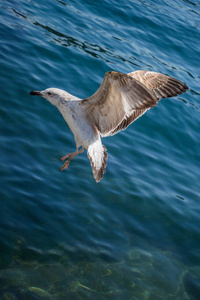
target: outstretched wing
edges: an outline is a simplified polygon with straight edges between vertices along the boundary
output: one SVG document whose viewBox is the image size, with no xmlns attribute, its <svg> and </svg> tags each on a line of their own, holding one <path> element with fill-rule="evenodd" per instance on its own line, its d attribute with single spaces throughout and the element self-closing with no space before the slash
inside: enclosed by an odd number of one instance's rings
<svg viewBox="0 0 200 300">
<path fill-rule="evenodd" d="M 103 81 L 97 92 L 90 97 L 80 101 L 80 105 L 84 105 L 87 112 L 87 117 L 96 127 L 102 136 L 107 136 L 112 135 L 123 129 L 123 130 L 147 110 L 157 104 L 157 100 L 156 96 L 141 83 L 130 76 L 116 72 L 112 71 L 105 74 Z"/>
<path fill-rule="evenodd" d="M 128 74 L 128 75 L 112 71 L 105 74 L 102 84 L 96 92 L 90 97 L 80 101 L 80 105 L 86 105 L 87 116 L 100 132 L 103 137 L 115 134 L 121 130 L 125 129 L 134 121 L 152 107 L 156 105 L 161 98 L 172 97 L 186 91 L 187 87 L 184 83 L 174 78 L 154 72 L 140 71 L 133 72 Z"/>
<path fill-rule="evenodd" d="M 181 94 L 187 90 L 188 88 L 184 83 L 175 78 L 161 74 L 162 73 L 150 72 L 151 71 L 137 70 L 139 71 L 132 72 L 128 74 L 128 75 L 137 80 L 147 87 L 148 89 L 152 91 L 157 98 L 158 100 L 175 96 L 179 94 Z"/>
</svg>

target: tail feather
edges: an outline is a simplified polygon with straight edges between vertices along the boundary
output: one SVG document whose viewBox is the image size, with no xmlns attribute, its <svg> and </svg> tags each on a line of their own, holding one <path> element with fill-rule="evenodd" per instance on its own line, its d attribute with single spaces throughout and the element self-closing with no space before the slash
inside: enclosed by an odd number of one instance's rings
<svg viewBox="0 0 200 300">
<path fill-rule="evenodd" d="M 99 139 L 96 141 L 88 147 L 88 157 L 90 160 L 90 161 L 92 168 L 94 177 L 96 181 L 97 182 L 98 182 L 102 179 L 103 175 L 105 172 L 106 171 L 107 159 L 108 156 L 106 151 L 106 147 L 101 144 L 101 140 Z"/>
</svg>

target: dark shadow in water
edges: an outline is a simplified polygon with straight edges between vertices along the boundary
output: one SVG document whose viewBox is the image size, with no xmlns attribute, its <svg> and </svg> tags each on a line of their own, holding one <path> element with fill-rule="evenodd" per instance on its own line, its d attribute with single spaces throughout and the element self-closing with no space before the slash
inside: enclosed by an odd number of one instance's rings
<svg viewBox="0 0 200 300">
<path fill-rule="evenodd" d="M 86 53 L 93 57 L 100 59 L 107 62 L 111 64 L 117 64 L 112 60 L 111 60 L 100 54 L 105 54 L 106 56 L 111 57 L 124 62 L 127 62 L 137 67 L 139 67 L 140 66 L 130 60 L 126 59 L 123 57 L 119 55 L 115 54 L 114 50 L 108 50 L 96 44 L 92 44 L 86 41 L 82 42 L 68 35 L 62 33 L 48 26 L 42 24 L 36 21 L 33 21 L 33 24 L 40 27 L 44 29 L 50 33 L 49 37 L 55 42 L 65 47 L 67 47 L 74 46 L 74 47 L 82 50 Z M 136 58 L 132 58 L 135 60 L 139 62 Z M 57 37 L 54 37 L 50 34 L 52 34 Z"/>
<path fill-rule="evenodd" d="M 115 50 L 107 48 L 109 47 L 104 48 L 96 44 L 93 44 L 86 41 L 81 41 L 73 37 L 58 31 L 49 26 L 43 24 L 31 18 L 29 13 L 20 11 L 20 9 L 10 7 L 6 9 L 11 9 L 17 17 L 21 17 L 34 25 L 41 28 L 45 30 L 45 34 L 51 38 L 52 42 L 60 45 L 66 47 L 72 46 L 83 51 L 88 55 L 93 57 L 104 61 L 107 63 L 115 65 L 117 63 L 113 60 L 119 61 L 130 64 L 134 66 L 134 68 L 141 68 L 143 62 L 132 55 L 131 57 L 127 58 L 120 55 L 116 54 Z M 63 5 L 69 6 L 69 5 L 59 0 L 57 1 Z M 113 36 L 111 37 L 116 40 L 121 40 Z M 148 67 L 151 69 L 151 66 Z"/>
<path fill-rule="evenodd" d="M 16 9 L 12 8 L 10 9 L 17 15 L 25 19 L 28 19 L 28 17 L 27 17 L 23 14 L 17 11 Z"/>
<path fill-rule="evenodd" d="M 65 6 L 71 6 L 71 5 L 60 0 L 56 0 L 57 2 Z"/>
<path fill-rule="evenodd" d="M 51 27 L 38 22 L 31 18 L 29 14 L 23 11 L 23 12 L 16 8 L 12 7 L 8 8 L 10 9 L 14 12 L 17 17 L 20 17 L 30 22 L 34 25 L 43 29 L 47 32 L 49 32 L 45 34 L 50 37 L 54 43 L 59 44 L 64 47 L 68 47 L 72 46 L 83 51 L 88 55 L 114 65 L 116 64 L 113 59 L 114 57 L 117 61 L 127 62 L 133 65 L 137 68 L 139 68 L 142 62 L 132 56 L 131 59 L 128 59 L 116 54 L 114 50 L 106 48 L 104 48 L 96 44 L 93 44 L 86 41 L 80 41 L 70 36 L 60 32 L 56 30 Z M 57 1 L 60 3 L 64 5 L 69 6 L 69 5 L 61 1 Z M 114 37 L 113 37 L 111 38 L 118 39 Z M 112 59 L 109 59 L 110 56 Z M 138 64 L 136 63 L 134 62 L 138 62 Z"/>
<path fill-rule="evenodd" d="M 193 2 L 189 0 L 181 0 L 184 2 L 191 5 L 196 6 L 199 4 Z"/>
<path fill-rule="evenodd" d="M 198 111 L 200 111 L 200 108 L 193 104 L 193 103 L 186 100 L 182 98 L 178 97 L 178 99 L 182 101 L 184 104 L 189 105 L 196 109 Z"/>
</svg>

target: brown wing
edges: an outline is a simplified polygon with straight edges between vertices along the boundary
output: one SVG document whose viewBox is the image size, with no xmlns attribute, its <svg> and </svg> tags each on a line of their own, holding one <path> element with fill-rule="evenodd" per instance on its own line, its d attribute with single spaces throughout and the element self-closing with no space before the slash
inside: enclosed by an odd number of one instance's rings
<svg viewBox="0 0 200 300">
<path fill-rule="evenodd" d="M 156 105 L 158 100 L 154 94 L 150 90 L 137 80 L 128 75 L 112 71 L 105 74 L 103 81 L 97 92 L 90 97 L 80 101 L 80 105 L 84 105 L 87 112 L 87 117 L 98 129 L 102 136 L 107 136 L 112 135 L 124 129 L 140 116 L 146 112 L 146 110 Z"/>
<path fill-rule="evenodd" d="M 158 73 L 141 70 L 137 70 L 139 71 L 132 72 L 128 74 L 128 75 L 137 80 L 147 87 L 150 90 L 154 93 L 158 100 L 171 97 L 176 96 L 179 94 L 181 94 L 187 90 L 188 88 L 184 83 L 175 78 Z"/>
</svg>

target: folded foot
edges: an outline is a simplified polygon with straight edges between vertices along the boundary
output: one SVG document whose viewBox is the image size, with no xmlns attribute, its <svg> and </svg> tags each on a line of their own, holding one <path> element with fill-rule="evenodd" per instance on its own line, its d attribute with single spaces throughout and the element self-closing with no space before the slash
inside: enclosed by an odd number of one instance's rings
<svg viewBox="0 0 200 300">
<path fill-rule="evenodd" d="M 63 161 L 67 159 L 68 158 L 69 158 L 63 165 L 60 170 L 60 171 L 64 171 L 63 170 L 68 168 L 71 160 L 80 153 L 82 153 L 84 150 L 83 146 L 78 152 L 78 149 L 76 149 L 76 152 L 70 153 L 60 158 L 61 161 Z"/>
<path fill-rule="evenodd" d="M 71 162 L 67 161 L 66 161 L 60 169 L 60 171 L 64 171 L 63 170 L 68 168 L 69 167 L 69 163 Z"/>
<path fill-rule="evenodd" d="M 61 161 L 63 161 L 72 156 L 77 152 L 72 152 L 74 153 L 69 153 L 66 155 L 58 159 Z"/>
</svg>

